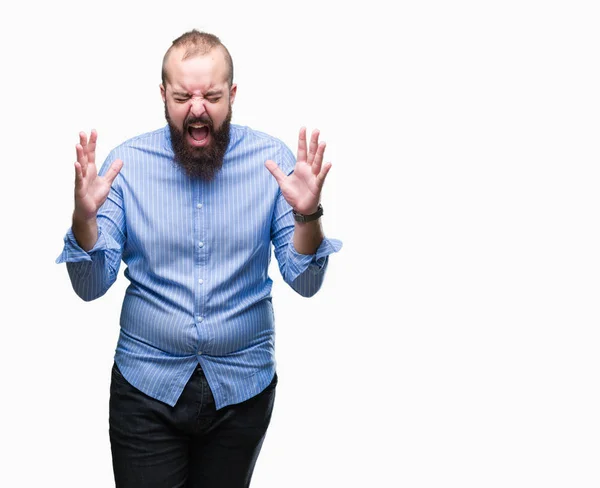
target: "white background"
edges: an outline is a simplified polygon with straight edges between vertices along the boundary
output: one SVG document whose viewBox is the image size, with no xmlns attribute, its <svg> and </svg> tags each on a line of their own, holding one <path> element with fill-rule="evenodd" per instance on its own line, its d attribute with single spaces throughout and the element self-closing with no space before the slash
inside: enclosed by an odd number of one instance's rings
<svg viewBox="0 0 600 488">
<path fill-rule="evenodd" d="M 323 195 L 325 233 L 345 241 L 343 250 L 331 258 L 327 279 L 320 293 L 309 301 L 292 293 L 273 268 L 279 384 L 273 420 L 255 471 L 253 487 L 598 487 L 600 483 L 599 231 L 600 19 L 593 1 L 439 1 L 397 2 L 393 10 L 381 1 L 345 2 L 210 1 L 147 3 L 149 2 L 24 2 L 3 7 L 0 23 L 2 58 L 2 237 L 3 276 L 1 364 L 3 487 L 113 487 L 108 430 L 108 389 L 122 297 L 127 283 L 122 276 L 104 298 L 88 304 L 79 300 L 71 289 L 64 265 L 54 265 L 71 220 L 74 147 L 80 130 L 99 130 L 99 161 L 119 142 L 165 124 L 159 88 L 161 58 L 173 39 L 192 27 L 216 33 L 232 52 L 238 89 L 233 121 L 280 137 L 294 149 L 298 127 L 320 128 L 332 166 Z"/>
</svg>

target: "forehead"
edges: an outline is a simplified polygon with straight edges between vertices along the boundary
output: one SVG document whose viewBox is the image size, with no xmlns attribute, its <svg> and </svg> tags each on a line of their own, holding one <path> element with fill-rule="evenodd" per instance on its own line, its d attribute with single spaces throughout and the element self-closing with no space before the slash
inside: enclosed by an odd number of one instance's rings
<svg viewBox="0 0 600 488">
<path fill-rule="evenodd" d="M 168 56 L 165 66 L 168 81 L 167 84 L 172 86 L 177 89 L 184 89 L 191 91 L 200 89 L 204 90 L 215 87 L 222 87 L 228 83 L 228 67 L 223 50 L 218 48 L 215 48 L 204 54 L 192 55 L 186 58 L 187 48 L 182 47 L 173 49 Z"/>
</svg>

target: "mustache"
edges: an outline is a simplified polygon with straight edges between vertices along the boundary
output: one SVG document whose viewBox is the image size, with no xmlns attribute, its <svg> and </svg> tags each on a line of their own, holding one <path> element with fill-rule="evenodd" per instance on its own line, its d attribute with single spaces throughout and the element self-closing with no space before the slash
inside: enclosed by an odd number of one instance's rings
<svg viewBox="0 0 600 488">
<path fill-rule="evenodd" d="M 184 122 L 184 130 L 187 130 L 191 124 L 199 124 L 197 123 L 203 124 L 207 126 L 212 130 L 213 128 L 213 124 L 212 119 L 208 116 L 209 115 L 205 113 L 198 117 L 191 117 L 187 118 Z"/>
</svg>

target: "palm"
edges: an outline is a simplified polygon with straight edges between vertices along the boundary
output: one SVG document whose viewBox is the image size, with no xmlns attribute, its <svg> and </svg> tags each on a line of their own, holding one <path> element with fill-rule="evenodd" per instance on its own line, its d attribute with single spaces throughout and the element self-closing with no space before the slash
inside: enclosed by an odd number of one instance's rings
<svg viewBox="0 0 600 488">
<path fill-rule="evenodd" d="M 275 162 L 267 161 L 266 166 L 276 179 L 286 201 L 298 212 L 304 214 L 310 214 L 315 212 L 319 203 L 321 191 L 327 174 L 331 167 L 331 163 L 322 164 L 326 144 L 318 142 L 319 134 L 318 130 L 313 131 L 307 153 L 306 130 L 302 128 L 299 136 L 297 160 L 293 173 L 287 176 L 281 171 Z"/>
<path fill-rule="evenodd" d="M 119 160 L 114 161 L 105 176 L 98 176 L 95 161 L 95 153 L 97 137 L 97 133 L 93 130 L 88 141 L 85 133 L 80 133 L 80 143 L 76 148 L 77 153 L 75 193 L 75 213 L 82 218 L 87 219 L 95 217 L 99 209 L 105 201 L 109 194 L 111 185 L 121 168 L 123 163 Z"/>
</svg>

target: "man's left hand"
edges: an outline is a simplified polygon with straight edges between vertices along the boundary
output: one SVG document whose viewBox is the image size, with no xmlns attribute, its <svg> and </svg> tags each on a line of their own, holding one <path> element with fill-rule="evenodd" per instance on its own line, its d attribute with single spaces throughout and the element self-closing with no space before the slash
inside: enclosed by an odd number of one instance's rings
<svg viewBox="0 0 600 488">
<path fill-rule="evenodd" d="M 289 176 L 285 175 L 274 161 L 270 160 L 266 161 L 265 165 L 277 181 L 285 199 L 296 212 L 306 215 L 315 213 L 319 204 L 321 191 L 327 174 L 332 166 L 330 162 L 322 164 L 326 143 L 324 142 L 319 143 L 319 130 L 315 129 L 312 133 L 307 155 L 306 127 L 301 127 L 299 134 L 297 160 L 294 170 Z"/>
</svg>

